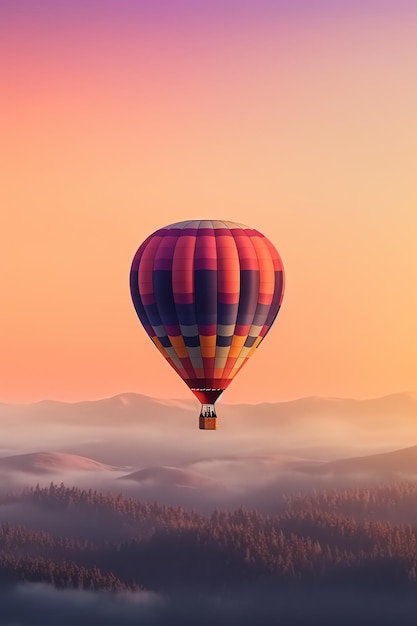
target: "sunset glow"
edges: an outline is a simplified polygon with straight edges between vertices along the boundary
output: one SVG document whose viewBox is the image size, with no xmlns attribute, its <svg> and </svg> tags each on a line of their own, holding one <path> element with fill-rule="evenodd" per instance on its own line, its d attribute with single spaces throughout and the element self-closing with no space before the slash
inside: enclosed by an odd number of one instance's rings
<svg viewBox="0 0 417 626">
<path fill-rule="evenodd" d="M 0 402 L 29 402 L 47 398 L 70 400 L 93 399 L 130 391 L 168 398 L 189 398 L 189 390 L 157 352 L 138 321 L 130 299 L 129 270 L 135 250 L 148 235 L 164 225 L 183 220 L 216 219 L 235 221 L 260 230 L 279 250 L 286 272 L 286 294 L 279 317 L 264 343 L 224 394 L 224 403 L 284 400 L 304 396 L 373 397 L 417 388 L 417 295 L 415 284 L 417 265 L 416 109 L 417 9 L 415 3 L 359 2 L 186 1 L 28 2 L 0 2 L 1 208 Z"/>
</svg>

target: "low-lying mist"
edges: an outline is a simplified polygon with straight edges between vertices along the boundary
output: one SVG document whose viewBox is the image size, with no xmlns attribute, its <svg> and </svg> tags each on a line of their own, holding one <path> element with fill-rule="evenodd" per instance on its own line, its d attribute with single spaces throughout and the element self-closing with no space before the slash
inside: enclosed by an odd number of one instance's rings
<svg viewBox="0 0 417 626">
<path fill-rule="evenodd" d="M 396 593 L 377 594 L 353 591 L 349 589 L 336 592 L 332 589 L 312 592 L 306 591 L 281 592 L 276 590 L 265 591 L 257 587 L 245 589 L 240 592 L 197 595 L 167 595 L 145 592 L 113 594 L 71 590 L 57 590 L 45 584 L 18 584 L 0 592 L 0 602 L 2 614 L 2 625 L 27 624 L 47 626 L 55 626 L 58 621 L 61 626 L 72 626 L 76 624 L 94 626 L 113 626 L 117 623 L 126 626 L 194 626 L 198 624 L 202 626 L 254 626 L 275 626 L 278 622 L 290 626 L 299 626 L 316 623 L 325 626 L 351 626 L 355 623 L 366 624 L 414 626 L 417 606 L 416 600 Z"/>
<path fill-rule="evenodd" d="M 417 474 L 417 449 L 400 450 L 417 442 L 417 400 L 414 394 L 401 394 L 367 401 L 309 398 L 283 403 L 251 405 L 230 405 L 219 403 L 219 426 L 217 431 L 200 431 L 197 426 L 196 408 L 192 401 L 162 401 L 135 394 L 124 394 L 104 400 L 77 403 L 43 402 L 30 405 L 0 405 L 0 425 L 2 429 L 2 449 L 0 453 L 0 490 L 36 484 L 46 485 L 52 481 L 116 493 L 122 493 L 152 501 L 156 500 L 209 512 L 216 506 L 231 508 L 242 505 L 273 511 L 283 493 L 344 485 L 367 484 L 400 479 L 413 479 Z M 399 449 L 397 457 L 383 455 Z"/>
</svg>

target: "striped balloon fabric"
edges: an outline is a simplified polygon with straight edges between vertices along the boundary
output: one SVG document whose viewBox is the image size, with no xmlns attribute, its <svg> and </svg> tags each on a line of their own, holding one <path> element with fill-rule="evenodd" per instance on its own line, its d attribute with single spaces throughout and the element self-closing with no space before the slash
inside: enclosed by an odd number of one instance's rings
<svg viewBox="0 0 417 626">
<path fill-rule="evenodd" d="M 144 241 L 136 253 L 131 268 L 131 292 L 134 305 L 139 318 L 156 347 L 202 403 L 212 405 L 233 379 L 265 337 L 278 313 L 282 301 L 284 285 L 284 272 L 280 256 L 269 240 L 258 231 L 234 222 L 213 220 L 195 220 L 175 223 L 157 230 Z"/>
</svg>

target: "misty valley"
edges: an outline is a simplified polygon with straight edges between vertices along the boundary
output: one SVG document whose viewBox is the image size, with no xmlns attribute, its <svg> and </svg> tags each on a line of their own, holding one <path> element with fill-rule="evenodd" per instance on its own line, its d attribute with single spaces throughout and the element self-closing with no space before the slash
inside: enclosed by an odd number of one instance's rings
<svg viewBox="0 0 417 626">
<path fill-rule="evenodd" d="M 271 405 L 220 405 L 221 432 L 198 432 L 193 405 L 183 401 L 164 402 L 128 393 L 104 400 L 74 404 L 52 402 L 29 405 L 0 405 L 3 440 L 0 466 L 0 624 L 53 623 L 126 624 L 243 624 L 308 624 L 312 616 L 323 624 L 354 624 L 360 615 L 365 623 L 414 623 L 417 607 L 417 477 L 417 399 L 410 393 L 363 402 L 313 398 Z"/>
</svg>

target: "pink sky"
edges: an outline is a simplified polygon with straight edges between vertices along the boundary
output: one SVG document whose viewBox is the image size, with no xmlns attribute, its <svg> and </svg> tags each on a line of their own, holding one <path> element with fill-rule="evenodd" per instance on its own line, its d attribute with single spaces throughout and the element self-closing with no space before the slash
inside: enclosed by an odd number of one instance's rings
<svg viewBox="0 0 417 626">
<path fill-rule="evenodd" d="M 311 395 L 366 397 L 417 388 L 417 292 L 417 191 L 415 172 L 417 152 L 417 10 L 414 3 L 246 2 L 75 2 L 56 3 L 0 1 L 1 182 L 0 278 L 2 301 L 0 316 L 0 401 L 24 402 L 47 398 L 74 400 L 102 397 L 129 390 L 162 397 L 188 397 L 190 392 L 161 357 L 139 324 L 130 300 L 128 277 L 133 252 L 147 235 L 165 224 L 186 219 L 222 219 L 246 223 L 267 235 L 281 253 L 288 281 L 282 309 L 266 341 L 226 392 L 223 401 L 262 402 Z"/>
</svg>

